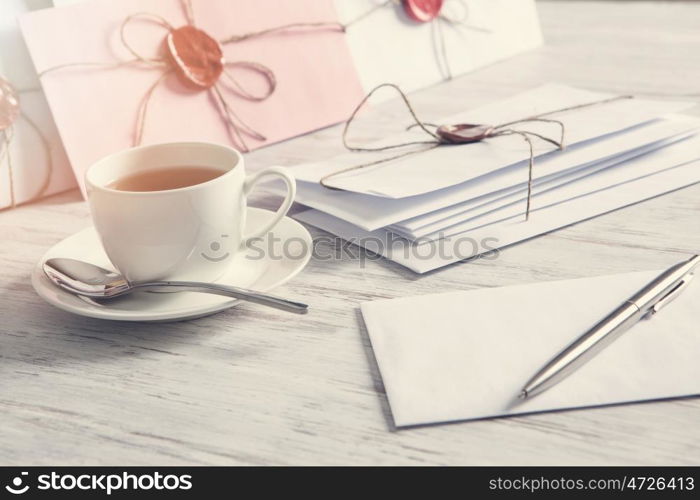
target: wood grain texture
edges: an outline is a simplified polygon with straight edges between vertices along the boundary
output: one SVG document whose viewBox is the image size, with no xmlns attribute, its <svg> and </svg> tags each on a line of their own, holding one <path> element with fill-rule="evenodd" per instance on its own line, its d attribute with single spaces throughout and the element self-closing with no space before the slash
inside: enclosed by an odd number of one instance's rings
<svg viewBox="0 0 700 500">
<path fill-rule="evenodd" d="M 0 285 L 0 464 L 625 464 L 697 464 L 700 460 L 700 399 L 639 404 L 400 430 L 392 429 L 389 412 L 357 305 L 364 300 L 660 268 L 700 250 L 700 189 L 698 185 L 506 249 L 498 259 L 465 263 L 420 277 L 387 261 L 314 260 L 300 276 L 278 290 L 278 294 L 310 303 L 314 310 L 303 318 L 249 304 L 200 320 L 170 324 L 120 324 L 72 316 L 43 303 L 28 284 L 31 268 L 50 245 L 90 224 L 88 210 L 75 191 L 0 214 L 0 266 L 3 281 Z M 700 77 L 700 3 L 612 2 L 540 2 L 541 17 L 547 42 L 546 47 L 413 95 L 419 115 L 426 120 L 551 81 L 610 91 L 670 94 L 698 92 Z M 341 151 L 339 126 L 249 154 L 250 169 L 327 157 Z M 398 103 L 386 103 L 361 117 L 366 138 L 390 131 L 393 120 L 405 115 Z M 271 208 L 276 202 L 258 195 L 253 204 Z"/>
</svg>

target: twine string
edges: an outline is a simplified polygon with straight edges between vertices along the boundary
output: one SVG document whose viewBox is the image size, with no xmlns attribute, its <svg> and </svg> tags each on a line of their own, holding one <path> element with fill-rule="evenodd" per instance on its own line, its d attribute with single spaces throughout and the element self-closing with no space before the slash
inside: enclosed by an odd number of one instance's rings
<svg viewBox="0 0 700 500">
<path fill-rule="evenodd" d="M 277 80 L 274 71 L 262 64 L 250 61 L 240 61 L 236 62 L 225 63 L 226 70 L 222 72 L 222 76 L 230 85 L 223 83 L 214 85 L 210 89 L 215 99 L 219 104 L 220 111 L 229 131 L 233 133 L 231 138 L 233 143 L 240 147 L 245 152 L 249 152 L 249 147 L 243 137 L 243 133 L 259 141 L 265 141 L 267 137 L 254 129 L 235 113 L 224 97 L 220 87 L 225 88 L 244 99 L 257 102 L 267 99 L 276 90 Z M 249 91 L 240 83 L 231 70 L 237 68 L 253 71 L 262 75 L 268 86 L 262 94 L 255 94 Z"/>
<path fill-rule="evenodd" d="M 191 0 L 183 0 L 183 8 L 188 25 L 194 26 L 195 22 L 194 11 Z"/>
<path fill-rule="evenodd" d="M 15 129 L 12 125 L 1 131 L 2 133 L 2 140 L 0 143 L 0 165 L 6 161 L 8 168 L 8 176 L 10 200 L 9 208 L 13 208 L 17 206 L 17 202 L 15 188 L 15 178 L 14 165 L 10 149 L 15 135 Z M 22 113 L 19 118 L 25 121 L 35 132 L 39 138 L 46 155 L 46 174 L 36 194 L 26 201 L 31 201 L 44 195 L 49 187 L 53 176 L 54 169 L 50 143 L 41 129 L 34 120 Z M 18 90 L 19 94 L 40 91 L 40 89 L 34 88 Z"/>
<path fill-rule="evenodd" d="M 492 136 L 500 136 L 511 135 L 515 134 L 519 135 L 527 142 L 529 150 L 528 163 L 528 172 L 527 189 L 526 202 L 525 221 L 529 220 L 531 204 L 534 164 L 534 146 L 530 135 L 533 135 L 539 138 L 544 139 L 556 145 L 558 145 L 560 150 L 563 149 L 563 142 L 558 144 L 556 142 L 535 133 L 510 129 L 506 129 Z"/>
<path fill-rule="evenodd" d="M 14 208 L 18 205 L 16 197 L 15 186 L 15 178 L 14 165 L 10 149 L 15 133 L 15 127 L 11 126 L 2 131 L 2 142 L 0 145 L 0 164 L 6 161 L 8 169 L 8 177 L 10 200 L 9 208 Z M 53 172 L 53 160 L 51 154 L 51 149 L 47 139 L 37 124 L 26 116 L 21 116 L 37 134 L 41 142 L 46 155 L 47 166 L 46 173 L 41 185 L 36 193 L 27 201 L 31 201 L 44 195 L 50 185 Z"/>
<path fill-rule="evenodd" d="M 460 4 L 463 9 L 462 11 L 462 15 L 458 17 L 453 17 L 441 12 L 437 18 L 444 20 L 448 25 L 455 26 L 461 26 L 476 31 L 487 33 L 492 33 L 494 30 L 470 24 L 466 24 L 470 16 L 469 7 L 468 3 L 464 0 L 452 0 L 452 4 Z"/>
<path fill-rule="evenodd" d="M 383 2 L 379 3 L 368 9 L 350 21 L 344 24 L 344 26 L 346 29 L 351 26 L 366 18 L 377 11 L 391 4 L 399 5 L 399 0 L 386 0 Z"/>
<path fill-rule="evenodd" d="M 130 15 L 125 18 L 120 27 L 120 38 L 123 45 L 137 60 L 147 64 L 150 64 L 160 66 L 166 63 L 164 59 L 160 58 L 151 58 L 143 56 L 136 51 L 130 44 L 127 39 L 126 32 L 126 27 L 134 20 L 150 21 L 163 27 L 170 32 L 174 30 L 174 28 L 169 22 L 159 15 L 145 12 L 140 12 L 135 14 Z"/>
<path fill-rule="evenodd" d="M 244 134 L 258 140 L 264 141 L 265 137 L 242 120 L 233 110 L 231 105 L 227 103 L 221 89 L 225 88 L 243 99 L 257 102 L 265 100 L 277 89 L 277 79 L 273 70 L 263 64 L 252 61 L 238 61 L 236 62 L 224 62 L 225 67 L 222 75 L 227 84 L 213 85 L 210 90 L 234 142 L 247 152 L 249 149 L 243 137 Z M 142 144 L 150 104 L 155 91 L 174 69 L 167 59 L 159 57 L 148 57 L 141 54 L 130 44 L 127 35 L 127 26 L 136 20 L 154 23 L 171 32 L 176 30 L 168 21 L 159 15 L 146 12 L 140 12 L 126 17 L 121 24 L 119 30 L 121 43 L 134 59 L 112 63 L 90 62 L 66 63 L 47 68 L 38 73 L 40 78 L 49 73 L 67 68 L 90 67 L 109 69 L 142 64 L 148 67 L 163 68 L 164 72 L 145 92 L 137 111 L 133 145 Z M 222 45 L 297 29 L 328 29 L 341 32 L 345 32 L 345 26 L 336 22 L 306 22 L 288 24 L 239 35 L 233 35 L 218 42 Z M 237 69 L 258 73 L 265 80 L 266 88 L 259 94 L 247 90 L 233 72 Z M 185 16 L 189 25 L 194 26 L 195 20 L 193 5 L 191 0 L 181 0 Z"/>
<path fill-rule="evenodd" d="M 458 17 L 452 17 L 441 11 L 438 17 L 443 20 L 450 24 L 464 24 L 469 17 L 469 6 L 465 0 L 452 0 L 452 4 L 459 4 L 462 8 L 462 15 Z"/>
<path fill-rule="evenodd" d="M 156 81 L 148 88 L 142 99 L 137 112 L 137 117 L 133 143 L 133 146 L 138 146 L 142 144 L 147 114 L 153 95 L 156 89 L 173 71 L 166 71 L 160 75 Z"/>
<path fill-rule="evenodd" d="M 10 195 L 10 207 L 14 208 L 16 205 L 15 186 L 12 160 L 10 152 L 10 147 L 14 133 L 14 129 L 12 125 L 0 131 L 2 132 L 2 146 L 0 150 L 0 165 L 6 159 L 8 167 L 9 193 Z"/>
<path fill-rule="evenodd" d="M 259 141 L 265 141 L 266 137 L 252 128 L 238 116 L 227 102 L 220 90 L 218 85 L 214 85 L 211 89 L 220 105 L 230 130 L 231 130 L 244 152 L 249 152 L 249 149 L 242 135 L 245 134 Z"/>
<path fill-rule="evenodd" d="M 428 129 L 426 124 L 419 119 L 409 99 L 397 85 L 392 83 L 385 83 L 377 86 L 370 91 L 360 102 L 355 108 L 349 118 L 345 123 L 342 135 L 342 141 L 345 148 L 351 151 L 381 151 L 399 148 L 415 144 L 432 144 L 436 141 L 439 141 L 439 136 Z M 377 147 L 363 147 L 350 145 L 347 138 L 350 126 L 355 119 L 357 114 L 364 105 L 375 93 L 384 88 L 393 88 L 398 92 L 411 116 L 415 123 L 410 126 L 416 126 L 422 129 L 426 134 L 430 135 L 433 139 L 432 141 L 414 141 L 392 145 Z"/>
<path fill-rule="evenodd" d="M 227 80 L 233 87 L 229 89 L 241 97 L 253 101 L 262 101 L 268 98 L 276 90 L 277 82 L 276 76 L 273 70 L 262 64 L 249 61 L 240 61 L 238 62 L 230 62 L 226 63 L 226 67 L 231 69 L 238 68 L 254 71 L 263 77 L 267 84 L 267 88 L 262 94 L 257 95 L 250 92 L 238 81 L 230 70 L 222 73 Z"/>
<path fill-rule="evenodd" d="M 463 8 L 461 17 L 451 17 L 446 14 L 441 12 L 436 19 L 432 20 L 433 30 L 433 42 L 437 52 L 436 57 L 438 64 L 443 66 L 445 79 L 450 80 L 453 78 L 450 63 L 450 58 L 448 54 L 447 43 L 443 29 L 443 25 L 442 21 L 449 26 L 465 28 L 483 33 L 492 33 L 491 29 L 475 26 L 467 23 L 470 14 L 468 3 L 464 0 L 452 0 L 452 4 L 458 4 Z"/>
<path fill-rule="evenodd" d="M 92 67 L 104 69 L 116 69 L 127 66 L 131 66 L 139 63 L 143 61 L 136 60 L 131 60 L 114 63 L 88 62 L 69 63 L 61 64 L 50 67 L 38 72 L 38 77 L 41 78 L 46 75 L 53 72 L 65 69 L 84 67 L 87 68 Z"/>
<path fill-rule="evenodd" d="M 369 162 L 345 168 L 326 175 L 319 180 L 320 185 L 326 188 L 336 190 L 344 190 L 328 184 L 329 179 L 342 174 L 395 160 L 411 155 L 425 152 L 440 146 L 447 145 L 455 146 L 471 144 L 473 142 L 464 142 L 456 143 L 446 139 L 429 129 L 439 127 L 434 124 L 420 120 L 414 108 L 405 93 L 396 85 L 392 83 L 384 83 L 375 87 L 361 100 L 345 123 L 342 135 L 343 144 L 349 151 L 368 152 L 374 152 L 398 149 L 411 146 L 422 145 L 426 147 L 405 151 L 401 153 Z M 374 93 L 386 87 L 394 90 L 398 93 L 414 122 L 408 126 L 407 130 L 417 127 L 430 136 L 430 140 L 402 142 L 395 144 L 372 147 L 363 147 L 350 145 L 347 138 L 349 129 L 359 111 Z M 513 135 L 519 135 L 527 142 L 529 150 L 527 192 L 525 219 L 529 220 L 531 205 L 534 164 L 534 145 L 532 139 L 536 138 L 549 143 L 561 150 L 565 148 L 565 138 L 566 128 L 563 121 L 551 118 L 543 118 L 559 113 L 568 112 L 621 100 L 634 98 L 630 95 L 623 95 L 575 105 L 549 111 L 504 123 L 494 126 L 484 139 Z M 560 126 L 560 138 L 557 140 L 537 132 L 513 128 L 515 125 L 532 122 L 551 123 Z"/>
<path fill-rule="evenodd" d="M 277 79 L 273 70 L 263 64 L 252 61 L 224 62 L 225 68 L 222 75 L 230 85 L 220 85 L 244 99 L 257 102 L 265 100 L 275 91 L 277 84 Z M 243 136 L 244 133 L 257 140 L 262 141 L 266 140 L 265 136 L 253 128 L 240 118 L 225 98 L 218 83 L 208 89 L 217 103 L 221 114 L 226 124 L 232 142 L 241 148 L 244 152 L 248 152 L 249 148 Z M 244 86 L 236 77 L 232 70 L 237 68 L 255 72 L 262 76 L 268 86 L 262 94 L 255 94 L 247 90 Z M 218 42 L 222 45 L 237 42 L 289 29 L 314 26 L 330 23 L 296 23 L 267 29 L 242 35 L 234 35 Z M 183 0 L 186 16 L 190 24 L 194 26 L 194 11 L 191 0 Z"/>
<path fill-rule="evenodd" d="M 445 36 L 442 30 L 442 24 L 439 18 L 431 20 L 431 33 L 433 40 L 433 45 L 436 52 L 436 60 L 440 70 L 444 72 L 445 79 L 450 80 L 453 78 L 449 61 L 449 57 L 447 51 Z"/>
<path fill-rule="evenodd" d="M 126 31 L 127 26 L 135 20 L 152 22 L 169 30 L 173 29 L 172 25 L 166 20 L 160 16 L 145 12 L 140 12 L 126 17 L 121 24 L 119 30 L 120 40 L 125 48 L 135 59 L 113 63 L 85 62 L 63 64 L 47 68 L 38 74 L 40 78 L 51 72 L 63 69 L 83 67 L 99 67 L 103 69 L 114 69 L 122 67 L 143 64 L 150 67 L 163 68 L 168 68 L 167 60 L 160 58 L 150 58 L 141 54 L 129 43 Z M 167 70 L 147 89 L 138 108 L 132 145 L 137 146 L 142 144 L 147 114 L 152 97 L 156 89 L 173 70 Z"/>
<path fill-rule="evenodd" d="M 168 65 L 164 58 L 150 58 L 142 55 L 135 50 L 128 41 L 126 31 L 127 26 L 135 20 L 146 20 L 157 24 L 169 30 L 173 29 L 171 25 L 163 18 L 157 15 L 143 12 L 130 15 L 124 19 L 119 28 L 120 40 L 124 47 L 135 58 L 130 60 L 109 63 L 101 62 L 84 62 L 66 63 L 52 66 L 37 73 L 40 79 L 47 74 L 58 70 L 83 67 L 98 67 L 104 69 L 114 69 L 137 64 L 143 64 L 153 67 L 164 67 Z"/>
<path fill-rule="evenodd" d="M 240 131 L 236 125 L 234 119 L 236 116 L 235 114 L 226 101 L 217 86 L 213 86 L 211 91 L 215 99 L 218 103 L 223 117 L 227 125 L 227 131 L 229 132 L 231 139 L 234 144 L 240 144 L 245 153 L 248 151 L 247 145 Z"/>
<path fill-rule="evenodd" d="M 297 30 L 311 29 L 315 31 L 317 29 L 344 32 L 347 26 L 337 22 L 301 22 L 299 23 L 292 23 L 251 32 L 238 35 L 233 35 L 218 41 L 223 45 L 244 41 L 249 39 L 263 37 L 272 34 L 277 34 Z"/>
</svg>

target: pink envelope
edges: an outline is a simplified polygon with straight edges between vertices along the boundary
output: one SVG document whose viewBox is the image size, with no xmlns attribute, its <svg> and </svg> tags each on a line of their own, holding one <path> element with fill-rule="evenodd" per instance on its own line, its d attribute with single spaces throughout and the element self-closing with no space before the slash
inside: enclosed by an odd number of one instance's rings
<svg viewBox="0 0 700 500">
<path fill-rule="evenodd" d="M 265 136 L 265 141 L 244 136 L 247 146 L 252 149 L 324 127 L 346 119 L 364 95 L 342 32 L 330 29 L 308 28 L 276 33 L 223 45 L 225 61 L 261 63 L 273 70 L 277 83 L 276 91 L 263 102 L 243 99 L 228 87 L 221 87 L 222 94 L 233 111 L 254 130 Z M 139 107 L 147 91 L 163 73 L 163 68 L 140 64 L 117 66 L 70 66 L 43 74 L 42 84 L 71 163 L 82 188 L 85 171 L 95 160 L 133 145 Z M 38 72 L 61 65 L 73 63 L 114 63 L 135 59 L 120 41 L 119 28 L 127 17 L 139 13 L 156 14 L 176 28 L 187 24 L 184 0 L 95 0 L 75 5 L 30 13 L 20 19 L 21 28 Z M 230 133 L 215 95 L 210 91 L 188 87 L 173 73 L 154 90 L 144 124 L 143 144 L 178 141 L 208 141 L 241 147 Z M 192 0 L 194 25 L 217 40 L 293 23 L 337 22 L 332 0 L 255 0 Z M 139 20 L 129 24 L 125 31 L 129 43 L 142 57 L 157 57 L 163 54 L 167 28 Z M 252 92 L 260 93 L 267 85 L 260 73 L 238 68 L 234 75 Z"/>
</svg>

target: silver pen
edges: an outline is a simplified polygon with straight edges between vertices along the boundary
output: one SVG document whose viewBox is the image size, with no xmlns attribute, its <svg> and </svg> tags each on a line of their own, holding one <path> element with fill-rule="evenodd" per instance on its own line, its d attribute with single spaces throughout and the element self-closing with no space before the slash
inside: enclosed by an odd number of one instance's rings
<svg viewBox="0 0 700 500">
<path fill-rule="evenodd" d="M 640 320 L 654 314 L 675 298 L 686 288 L 693 276 L 691 272 L 700 261 L 700 255 L 696 255 L 685 261 L 674 265 L 662 273 L 599 322 L 550 361 L 526 383 L 519 396 L 524 399 L 545 391 L 567 377 L 597 354 L 601 350 L 618 338 L 627 330 Z"/>
</svg>

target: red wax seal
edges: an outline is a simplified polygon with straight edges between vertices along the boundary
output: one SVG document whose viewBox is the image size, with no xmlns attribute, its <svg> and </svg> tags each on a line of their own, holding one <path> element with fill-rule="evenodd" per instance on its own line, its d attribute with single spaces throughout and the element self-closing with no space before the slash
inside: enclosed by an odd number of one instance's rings
<svg viewBox="0 0 700 500">
<path fill-rule="evenodd" d="M 414 20 L 418 22 L 429 22 L 438 16 L 443 5 L 443 0 L 402 0 L 402 5 L 407 15 Z"/>
<path fill-rule="evenodd" d="M 193 85 L 198 88 L 210 88 L 217 82 L 224 68 L 224 58 L 222 49 L 219 43 L 205 32 L 190 25 L 170 31 L 166 39 L 168 51 L 176 68 L 178 75 L 185 84 Z"/>
<path fill-rule="evenodd" d="M 0 131 L 5 130 L 11 126 L 18 117 L 20 113 L 19 96 L 14 87 L 6 80 L 0 77 Z"/>
<path fill-rule="evenodd" d="M 494 130 L 492 126 L 476 124 L 459 124 L 457 125 L 443 125 L 437 128 L 437 133 L 444 142 L 452 144 L 461 144 L 478 142 L 486 138 L 490 137 Z"/>
</svg>

